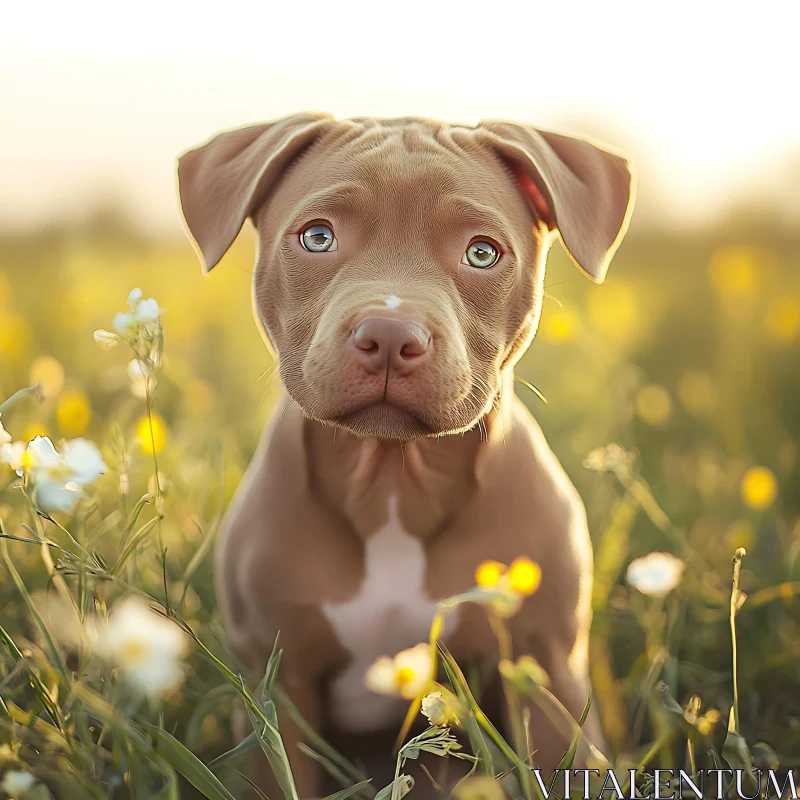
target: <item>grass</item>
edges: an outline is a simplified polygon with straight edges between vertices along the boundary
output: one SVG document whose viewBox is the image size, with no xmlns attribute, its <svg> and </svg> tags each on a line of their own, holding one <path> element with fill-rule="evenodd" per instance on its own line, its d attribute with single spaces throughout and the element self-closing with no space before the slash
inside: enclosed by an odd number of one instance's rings
<svg viewBox="0 0 800 800">
<path fill-rule="evenodd" d="M 271 363 L 246 317 L 249 249 L 244 244 L 204 283 L 185 248 L 147 241 L 106 221 L 100 226 L 0 239 L 0 394 L 2 422 L 18 439 L 47 432 L 54 440 L 84 436 L 99 442 L 108 469 L 71 514 L 38 514 L 33 486 L 4 467 L 0 483 L 0 780 L 11 771 L 31 771 L 39 781 L 25 797 L 244 797 L 251 789 L 246 776 L 250 751 L 261 746 L 280 776 L 284 796 L 297 797 L 274 710 L 282 701 L 279 648 L 263 676 L 244 675 L 226 650 L 214 598 L 210 555 L 222 513 L 255 445 L 273 393 L 258 377 Z M 794 269 L 800 244 L 777 230 L 748 231 L 737 225 L 704 233 L 686 244 L 656 232 L 631 233 L 606 287 L 585 287 L 572 279 L 571 267 L 556 254 L 548 282 L 563 306 L 546 306 L 540 336 L 520 368 L 520 378 L 545 392 L 548 406 L 519 386 L 586 501 L 596 549 L 595 617 L 590 652 L 595 697 L 616 769 L 636 768 L 639 789 L 647 790 L 655 767 L 800 767 L 800 638 L 795 559 L 800 547 L 796 413 L 798 330 L 792 327 L 792 304 L 800 293 Z M 435 647 L 441 685 L 459 703 L 460 750 L 447 729 L 431 728 L 399 750 L 396 781 L 378 787 L 318 736 L 306 744 L 343 786 L 337 800 L 358 795 L 396 800 L 410 787 L 403 768 L 422 752 L 469 759 L 477 793 L 489 792 L 479 776 L 494 778 L 512 798 L 538 798 L 541 788 L 526 765 L 536 741 L 521 714 L 506 738 L 483 714 L 465 677 L 444 647 Z M 66 604 L 85 627 L 110 624 L 119 603 L 131 594 L 179 628 L 189 643 L 181 686 L 154 698 L 133 691 L 121 665 L 92 651 L 90 636 L 67 639 L 56 610 Z M 122 347 L 105 352 L 90 339 L 93 329 L 106 326 L 130 287 L 141 284 L 165 305 L 164 332 L 134 354 L 150 364 L 151 377 L 132 394 Z M 681 585 L 665 598 L 647 598 L 624 584 L 626 563 L 653 550 L 670 550 L 687 564 Z M 556 709 L 541 677 L 507 664 L 503 674 L 507 701 L 515 709 L 523 696 Z M 245 703 L 254 733 L 239 746 L 230 735 L 230 714 L 235 702 Z M 597 471 L 581 467 L 588 452 L 613 440 L 625 445 Z M 488 599 L 474 593 L 442 605 L 443 614 L 456 603 Z M 505 625 L 497 616 L 492 620 L 502 650 Z M 664 282 L 664 270 L 677 269 L 683 280 Z"/>
</svg>

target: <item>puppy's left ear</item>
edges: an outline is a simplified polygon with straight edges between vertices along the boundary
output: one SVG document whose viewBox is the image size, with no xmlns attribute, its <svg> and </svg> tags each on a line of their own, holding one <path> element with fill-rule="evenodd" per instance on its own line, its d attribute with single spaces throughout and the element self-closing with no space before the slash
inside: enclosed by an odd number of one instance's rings
<svg viewBox="0 0 800 800">
<path fill-rule="evenodd" d="M 258 209 L 285 168 L 330 125 L 332 117 L 322 114 L 297 114 L 272 122 L 224 132 L 205 144 L 183 154 L 178 161 L 178 185 L 181 207 L 188 231 L 196 244 L 205 272 L 209 271 L 217 264 L 236 238 L 246 219 Z"/>
<path fill-rule="evenodd" d="M 627 229 L 634 202 L 635 184 L 632 167 L 626 158 L 587 141 L 508 122 L 486 121 L 479 124 L 478 129 L 488 132 L 492 146 L 513 172 L 525 197 L 537 215 L 552 229 L 557 229 L 567 251 L 580 269 L 597 284 L 603 282 L 611 259 Z"/>
</svg>

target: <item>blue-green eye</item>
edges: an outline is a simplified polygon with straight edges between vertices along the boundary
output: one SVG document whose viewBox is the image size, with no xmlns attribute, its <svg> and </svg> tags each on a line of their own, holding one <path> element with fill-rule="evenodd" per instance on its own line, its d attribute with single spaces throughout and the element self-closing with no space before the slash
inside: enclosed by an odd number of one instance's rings
<svg viewBox="0 0 800 800">
<path fill-rule="evenodd" d="M 306 228 L 300 235 L 300 242 L 304 249 L 310 252 L 318 253 L 337 249 L 335 236 L 331 228 L 327 224 L 317 223 Z"/>
<path fill-rule="evenodd" d="M 478 269 L 486 269 L 495 265 L 500 257 L 500 252 L 498 248 L 490 242 L 483 240 L 476 240 L 469 245 L 464 255 L 467 264 Z"/>
</svg>

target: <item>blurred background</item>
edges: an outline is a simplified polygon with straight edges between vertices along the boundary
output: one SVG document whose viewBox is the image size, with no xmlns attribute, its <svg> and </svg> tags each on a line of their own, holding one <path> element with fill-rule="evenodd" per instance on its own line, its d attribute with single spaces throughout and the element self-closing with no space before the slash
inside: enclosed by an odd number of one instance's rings
<svg viewBox="0 0 800 800">
<path fill-rule="evenodd" d="M 249 312 L 253 241 L 249 227 L 220 265 L 205 278 L 182 229 L 174 190 L 176 154 L 220 130 L 304 110 L 374 116 L 423 115 L 471 124 L 486 118 L 506 118 L 600 139 L 633 156 L 639 175 L 638 208 L 604 286 L 586 282 L 556 245 L 550 258 L 541 330 L 518 372 L 546 395 L 546 405 L 520 384 L 519 391 L 585 499 L 598 554 L 593 670 L 601 710 L 616 753 L 633 748 L 634 697 L 647 642 L 623 577 L 629 559 L 657 549 L 692 555 L 664 674 L 680 704 L 696 693 L 728 714 L 731 668 L 727 609 L 732 551 L 744 545 L 743 589 L 751 596 L 740 614 L 743 730 L 749 741 L 767 740 L 788 764 L 800 766 L 800 613 L 795 595 L 800 544 L 800 412 L 800 96 L 796 66 L 797 6 L 761 2 L 757 14 L 721 4 L 561 3 L 555 7 L 496 2 L 488 6 L 447 6 L 413 1 L 400 4 L 284 4 L 252 8 L 142 2 L 125 9 L 102 2 L 15 6 L 5 11 L 0 53 L 0 398 L 39 381 L 45 402 L 18 406 L 7 422 L 17 438 L 86 436 L 104 444 L 108 463 L 125 451 L 133 496 L 152 482 L 152 457 L 140 443 L 143 398 L 120 350 L 101 351 L 91 338 L 95 328 L 108 328 L 134 285 L 165 307 L 166 367 L 155 400 L 167 514 L 164 533 L 177 582 L 202 539 L 198 526 L 213 527 L 247 464 L 275 396 L 271 361 Z M 691 549 L 682 550 L 644 514 L 624 511 L 625 493 L 612 477 L 583 469 L 587 453 L 614 440 L 638 454 L 641 474 Z M 198 674 L 170 709 L 176 726 L 189 725 L 199 753 L 221 752 L 228 737 L 225 706 L 196 711 L 208 688 Z M 203 553 L 185 608 L 199 629 L 218 633 L 210 566 Z M 20 523 L 8 494 L 0 495 L 0 513 L 8 529 Z M 35 586 L 34 556 L 13 548 Z M 0 607 L 15 615 L 0 567 Z"/>
</svg>

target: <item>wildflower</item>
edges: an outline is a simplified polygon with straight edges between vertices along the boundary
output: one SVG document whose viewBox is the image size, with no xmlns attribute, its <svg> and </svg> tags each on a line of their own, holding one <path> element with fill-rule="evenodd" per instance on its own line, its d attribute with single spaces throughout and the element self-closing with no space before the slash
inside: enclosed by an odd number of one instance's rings
<svg viewBox="0 0 800 800">
<path fill-rule="evenodd" d="M 642 593 L 651 597 L 661 597 L 665 596 L 679 585 L 686 564 L 680 559 L 670 554 L 661 552 L 653 552 L 646 556 L 633 560 L 628 567 L 626 577 L 629 584 Z"/>
<path fill-rule="evenodd" d="M 564 342 L 574 339 L 580 331 L 581 321 L 577 312 L 573 308 L 563 307 L 549 313 L 543 317 L 541 332 L 544 339 L 551 342 Z"/>
<path fill-rule="evenodd" d="M 152 298 L 144 300 L 141 289 L 136 288 L 131 291 L 128 297 L 129 311 L 116 314 L 113 321 L 113 328 L 124 337 L 133 337 L 141 333 L 148 337 L 154 336 L 158 329 L 161 315 L 164 310 L 160 308 L 156 300 Z M 100 337 L 107 343 L 107 337 Z"/>
<path fill-rule="evenodd" d="M 445 727 L 452 722 L 458 724 L 459 703 L 456 697 L 445 690 L 445 692 L 439 691 L 430 692 L 423 697 L 421 703 L 421 713 L 428 718 L 430 725 L 436 727 Z"/>
<path fill-rule="evenodd" d="M 481 563 L 478 567 L 475 574 L 476 584 L 482 588 L 492 588 L 498 584 L 506 568 L 502 563 L 489 560 Z"/>
<path fill-rule="evenodd" d="M 14 770 L 6 772 L 0 785 L 0 789 L 9 795 L 13 799 L 21 797 L 32 788 L 37 781 L 34 775 L 28 772 Z"/>
<path fill-rule="evenodd" d="M 122 601 L 113 609 L 108 622 L 100 631 L 97 642 L 97 650 L 102 657 L 119 667 L 127 682 L 139 692 L 150 697 L 156 697 L 180 684 L 183 677 L 182 659 L 186 650 L 186 639 L 182 631 L 172 622 L 154 612 L 140 600 L 132 597 Z"/>
<path fill-rule="evenodd" d="M 521 607 L 524 597 L 531 595 L 538 589 L 541 582 L 541 568 L 537 563 L 526 557 L 521 556 L 515 559 L 509 567 L 497 561 L 483 561 L 477 568 L 475 574 L 476 583 L 479 589 L 484 590 L 486 597 L 486 604 L 497 614 L 502 617 L 512 617 Z"/>
<path fill-rule="evenodd" d="M 508 582 L 511 589 L 516 592 L 525 596 L 532 594 L 537 590 L 541 582 L 541 568 L 536 562 L 524 557 L 518 557 L 510 566 L 507 573 Z"/>
<path fill-rule="evenodd" d="M 421 694 L 433 679 L 434 664 L 429 644 L 422 643 L 402 651 L 393 657 L 384 656 L 376 660 L 367 671 L 364 681 L 370 690 L 380 694 L 397 695 L 411 701 Z"/>
<path fill-rule="evenodd" d="M 635 456 L 625 450 L 619 444 L 611 443 L 606 446 L 596 448 L 589 453 L 583 463 L 585 468 L 600 472 L 625 473 L 631 470 Z"/>
<path fill-rule="evenodd" d="M 88 397 L 79 389 L 73 388 L 65 391 L 59 399 L 56 411 L 56 420 L 60 430 L 66 436 L 78 436 L 84 432 L 92 418 L 92 412 Z"/>
<path fill-rule="evenodd" d="M 0 446 L 0 461 L 15 470 L 21 477 L 25 461 L 26 443 L 21 442 L 6 442 Z"/>
<path fill-rule="evenodd" d="M 70 512 L 82 496 L 84 487 L 95 480 L 105 471 L 105 465 L 98 449 L 95 444 L 84 439 L 75 439 L 66 443 L 60 455 L 48 437 L 37 436 L 29 444 L 22 460 L 23 466 L 28 468 L 35 488 L 35 497 L 38 507 L 47 514 L 58 511 Z"/>
<path fill-rule="evenodd" d="M 766 467 L 756 466 L 747 470 L 742 479 L 741 486 L 741 495 L 745 504 L 751 508 L 759 511 L 766 510 L 774 501 L 778 492 L 777 480 L 773 472 Z"/>
<path fill-rule="evenodd" d="M 109 349 L 117 345 L 121 340 L 119 336 L 103 329 L 99 329 L 94 332 L 93 337 L 96 343 L 105 349 Z"/>
<path fill-rule="evenodd" d="M 158 414 L 151 414 L 150 417 L 144 415 L 139 421 L 136 428 L 136 436 L 138 440 L 142 451 L 147 455 L 158 454 L 162 450 L 166 442 L 167 434 L 167 427 L 165 421 Z"/>
</svg>

